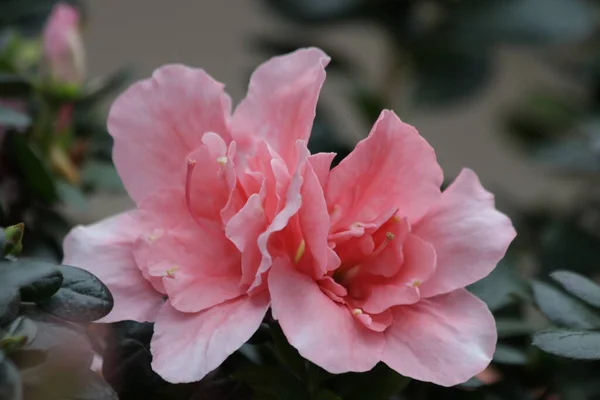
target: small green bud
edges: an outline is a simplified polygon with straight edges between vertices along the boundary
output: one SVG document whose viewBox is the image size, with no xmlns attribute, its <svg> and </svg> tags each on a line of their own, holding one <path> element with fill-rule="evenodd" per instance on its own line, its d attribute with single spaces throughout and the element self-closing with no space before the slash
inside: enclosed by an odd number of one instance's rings
<svg viewBox="0 0 600 400">
<path fill-rule="evenodd" d="M 4 228 L 5 240 L 4 255 L 11 255 L 16 256 L 20 254 L 22 250 L 22 241 L 25 227 L 24 222 Z"/>
</svg>

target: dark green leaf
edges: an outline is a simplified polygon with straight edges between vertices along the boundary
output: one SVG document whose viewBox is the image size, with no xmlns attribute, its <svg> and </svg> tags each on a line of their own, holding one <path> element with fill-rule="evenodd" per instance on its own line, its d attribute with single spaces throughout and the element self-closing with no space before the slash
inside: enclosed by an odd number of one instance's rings
<svg viewBox="0 0 600 400">
<path fill-rule="evenodd" d="M 304 377 L 305 369 L 305 361 L 294 347 L 289 344 L 283 332 L 277 323 L 270 324 L 270 329 L 276 354 L 282 364 L 286 366 L 300 378 Z"/>
<path fill-rule="evenodd" d="M 551 330 L 539 332 L 535 334 L 533 340 L 533 344 L 542 350 L 551 354 L 571 358 L 586 360 L 596 360 L 600 359 L 600 332 L 569 330 Z"/>
<path fill-rule="evenodd" d="M 21 299 L 20 296 L 19 288 L 15 287 L 6 287 L 2 284 L 0 287 L 0 327 L 1 327 L 9 323 L 17 316 Z"/>
<path fill-rule="evenodd" d="M 526 336 L 532 334 L 536 330 L 534 326 L 528 321 L 518 319 L 504 318 L 496 318 L 496 325 L 499 338 L 506 338 L 522 336 Z"/>
<path fill-rule="evenodd" d="M 468 290 L 485 302 L 492 311 L 498 310 L 514 302 L 525 295 L 526 288 L 524 282 L 516 273 L 511 263 L 505 257 L 498 265 L 487 277 L 469 286 Z"/>
<path fill-rule="evenodd" d="M 22 386 L 19 372 L 11 361 L 0 351 L 0 399 L 5 400 L 22 400 Z"/>
<path fill-rule="evenodd" d="M 14 262 L 0 262 L 0 281 L 2 286 L 19 288 L 22 301 L 39 301 L 51 296 L 57 292 L 63 281 L 63 277 L 57 266 L 43 261 L 21 259 Z"/>
<path fill-rule="evenodd" d="M 249 367 L 238 369 L 233 374 L 233 378 L 245 383 L 252 388 L 254 392 L 274 396 L 281 400 L 304 400 L 309 397 L 302 383 L 292 375 L 280 368 L 273 366 L 254 365 Z"/>
<path fill-rule="evenodd" d="M 415 54 L 416 85 L 414 93 L 414 101 L 419 105 L 428 107 L 441 106 L 459 101 L 477 92 L 488 80 L 491 75 L 492 62 L 489 55 L 484 52 L 472 52 L 449 48 L 442 46 L 431 48 L 426 47 L 420 49 Z"/>
<path fill-rule="evenodd" d="M 108 192 L 120 193 L 124 191 L 124 187 L 116 169 L 111 163 L 91 160 L 86 163 L 81 172 L 81 178 L 83 183 L 86 188 L 102 190 Z"/>
<path fill-rule="evenodd" d="M 0 106 L 0 126 L 16 128 L 21 129 L 28 127 L 31 123 L 30 117 L 25 114 L 6 107 Z"/>
<path fill-rule="evenodd" d="M 561 284 L 566 291 L 584 301 L 587 303 L 596 307 L 600 307 L 600 286 L 594 282 L 585 277 L 571 271 L 562 270 L 564 271 L 555 271 L 549 275 L 554 279 Z"/>
<path fill-rule="evenodd" d="M 105 316 L 112 310 L 113 304 L 113 299 L 107 287 L 96 277 L 92 274 L 82 269 L 70 266 L 60 265 L 59 269 L 64 278 L 62 286 L 53 296 L 42 301 L 38 302 L 38 306 L 45 311 L 58 317 L 67 320 L 77 322 L 91 322 L 99 319 Z"/>
<path fill-rule="evenodd" d="M 48 166 L 43 159 L 22 134 L 12 133 L 7 135 L 5 144 L 10 150 L 10 154 L 12 161 L 18 168 L 26 184 L 28 189 L 35 198 L 41 200 L 47 204 L 51 204 L 56 200 L 57 196 L 55 184 L 53 176 Z"/>
<path fill-rule="evenodd" d="M 18 75 L 14 75 L 10 74 L 0 73 L 0 92 L 3 98 L 20 97 L 24 97 L 28 96 L 32 92 L 32 88 L 31 84 Z"/>
<path fill-rule="evenodd" d="M 523 365 L 527 363 L 527 355 L 522 351 L 516 348 L 502 344 L 498 344 L 495 352 L 493 357 L 493 361 L 501 364 L 516 365 Z"/>
<path fill-rule="evenodd" d="M 582 40 L 590 36 L 594 31 L 596 24 L 595 16 L 596 12 L 590 2 L 583 0 L 518 0 L 490 1 L 468 0 L 460 3 L 451 17 L 452 23 L 452 33 L 467 43 L 477 43 L 502 42 L 536 44 L 555 44 Z"/>
<path fill-rule="evenodd" d="M 542 311 L 550 320 L 559 325 L 580 329 L 589 329 L 600 328 L 600 316 L 580 302 L 557 289 L 543 282 L 533 282 L 532 286 L 535 300 Z"/>
<path fill-rule="evenodd" d="M 326 389 L 322 389 L 320 390 L 319 390 L 315 396 L 314 395 L 315 400 L 343 400 L 343 399 L 334 393 Z"/>
<path fill-rule="evenodd" d="M 386 400 L 391 396 L 399 393 L 410 383 L 410 378 L 405 377 L 392 370 L 383 363 L 379 363 L 370 371 L 363 373 L 348 373 L 336 376 L 334 379 L 337 393 L 345 400 L 362 400 L 366 399 L 373 400 Z"/>
<path fill-rule="evenodd" d="M 71 207 L 78 211 L 83 212 L 87 211 L 88 206 L 86 197 L 81 191 L 81 190 L 66 182 L 62 181 L 57 181 L 56 186 L 57 194 L 62 203 Z"/>
</svg>

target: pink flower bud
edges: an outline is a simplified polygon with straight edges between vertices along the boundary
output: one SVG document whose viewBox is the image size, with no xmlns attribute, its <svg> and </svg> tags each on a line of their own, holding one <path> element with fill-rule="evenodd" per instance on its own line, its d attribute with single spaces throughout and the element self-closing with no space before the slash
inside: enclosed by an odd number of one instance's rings
<svg viewBox="0 0 600 400">
<path fill-rule="evenodd" d="M 43 35 L 43 50 L 47 71 L 53 81 L 57 83 L 78 85 L 83 82 L 85 73 L 85 58 L 84 49 L 80 33 L 80 17 L 78 11 L 70 5 L 63 3 L 59 3 L 54 8 L 46 24 Z"/>
</svg>

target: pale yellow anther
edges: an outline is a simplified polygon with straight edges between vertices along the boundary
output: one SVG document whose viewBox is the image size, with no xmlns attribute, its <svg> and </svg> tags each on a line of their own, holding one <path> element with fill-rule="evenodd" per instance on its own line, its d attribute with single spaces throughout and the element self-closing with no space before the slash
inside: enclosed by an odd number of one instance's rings
<svg viewBox="0 0 600 400">
<path fill-rule="evenodd" d="M 411 284 L 411 285 L 413 288 L 417 288 L 423 283 L 419 280 L 414 280 Z"/>
<path fill-rule="evenodd" d="M 180 268 L 176 267 L 169 268 L 171 269 L 166 270 L 166 277 L 170 278 L 174 278 L 175 276 L 175 272 Z"/>
<path fill-rule="evenodd" d="M 395 238 L 395 234 L 394 234 L 391 232 L 386 232 L 386 238 L 389 240 L 393 240 Z"/>
<path fill-rule="evenodd" d="M 218 157 L 216 161 L 221 165 L 225 165 L 227 163 L 228 159 L 226 156 L 220 156 L 222 157 Z"/>
<path fill-rule="evenodd" d="M 396 215 L 395 215 L 392 217 L 392 221 L 396 223 L 401 222 L 401 220 L 402 220 L 400 216 Z"/>
<path fill-rule="evenodd" d="M 298 263 L 302 257 L 305 252 L 306 248 L 306 243 L 304 239 L 302 239 L 296 251 L 294 258 L 294 263 Z"/>
<path fill-rule="evenodd" d="M 363 314 L 363 310 L 359 308 L 356 308 L 352 310 L 352 314 L 356 316 L 359 315 Z"/>
<path fill-rule="evenodd" d="M 363 228 L 364 226 L 363 224 L 359 222 L 356 222 L 351 225 L 352 228 Z"/>
</svg>

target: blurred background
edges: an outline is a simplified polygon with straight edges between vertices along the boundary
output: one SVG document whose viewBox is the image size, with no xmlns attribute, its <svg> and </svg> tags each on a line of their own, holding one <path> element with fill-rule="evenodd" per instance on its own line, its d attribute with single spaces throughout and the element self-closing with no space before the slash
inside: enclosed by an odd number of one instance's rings
<svg viewBox="0 0 600 400">
<path fill-rule="evenodd" d="M 520 109 L 536 92 L 581 93 L 586 84 L 556 69 L 565 61 L 564 43 L 578 41 L 591 32 L 592 16 L 578 0 L 554 1 L 522 1 L 522 10 L 511 11 L 523 21 L 513 21 L 510 14 L 498 29 L 510 30 L 512 23 L 516 32 L 491 32 L 498 37 L 478 43 L 468 36 L 478 36 L 477 26 L 466 28 L 467 42 L 457 52 L 469 53 L 463 59 L 452 59 L 452 54 L 422 61 L 434 68 L 424 90 L 438 90 L 440 94 L 424 95 L 432 98 L 415 102 L 411 96 L 419 70 L 410 53 L 403 59 L 402 51 L 412 52 L 419 47 L 418 40 L 443 49 L 455 44 L 437 43 L 444 35 L 430 32 L 446 18 L 458 18 L 446 15 L 459 1 L 386 1 L 372 2 L 389 21 L 384 21 L 383 15 L 368 18 L 352 15 L 361 2 L 349 0 L 307 0 L 271 1 L 249 0 L 179 0 L 172 2 L 157 0 L 105 0 L 88 2 L 90 20 L 84 33 L 91 76 L 102 76 L 124 65 L 134 65 L 136 77 L 148 77 L 154 69 L 166 63 L 182 63 L 203 68 L 226 86 L 235 103 L 245 95 L 249 73 L 267 57 L 305 45 L 321 45 L 339 63 L 353 72 L 343 75 L 331 70 L 321 98 L 336 121 L 336 129 L 351 144 L 369 132 L 371 120 L 356 112 L 357 101 L 348 100 L 358 90 L 370 90 L 381 97 L 381 105 L 395 110 L 402 119 L 414 125 L 436 150 L 440 162 L 447 176 L 454 177 L 463 166 L 474 169 L 490 189 L 501 190 L 520 203 L 532 204 L 541 201 L 553 207 L 571 202 L 579 182 L 562 177 L 532 162 L 505 133 L 507 113 L 516 108 Z M 90 219 L 93 220 L 128 206 L 127 200 L 117 196 L 104 196 L 92 203 Z M 405 38 L 396 38 L 393 29 L 414 30 Z M 489 19 L 491 10 L 480 10 Z M 401 27 L 413 23 L 413 28 Z"/>
<path fill-rule="evenodd" d="M 236 104 L 245 94 L 249 76 L 256 66 L 270 57 L 307 46 L 319 46 L 332 57 L 309 145 L 311 151 L 336 151 L 341 159 L 365 136 L 383 108 L 391 108 L 434 146 L 448 183 L 465 167 L 475 170 L 486 187 L 495 194 L 497 207 L 511 217 L 519 234 L 504 259 L 490 276 L 469 287 L 495 314 L 500 340 L 490 368 L 458 388 L 447 389 L 413 381 L 402 395 L 390 390 L 376 399 L 586 400 L 600 399 L 599 363 L 570 361 L 546 353 L 578 359 L 600 360 L 600 287 L 592 281 L 600 278 L 600 1 L 590 0 L 275 0 L 68 0 L 73 9 L 56 8 L 57 0 L 0 0 L 0 214 L 2 227 L 24 222 L 23 254 L 60 262 L 63 237 L 74 224 L 92 222 L 132 206 L 111 163 L 111 140 L 105 129 L 106 113 L 114 97 L 135 80 L 148 77 L 154 69 L 169 62 L 201 67 L 224 84 Z M 101 372 L 120 398 L 207 398 L 182 396 L 177 390 L 205 393 L 211 379 L 189 386 L 169 385 L 150 370 L 148 344 L 153 326 L 126 322 L 107 327 L 95 351 L 108 357 Z M 256 345 L 255 338 L 215 373 L 228 378 L 249 347 Z M 251 389 L 270 385 L 269 376 L 253 376 L 261 381 L 243 381 Z M 398 379 L 376 368 L 366 380 Z M 354 375 L 345 373 L 340 379 L 349 387 Z M 562 340 L 566 328 L 571 341 Z"/>
</svg>

